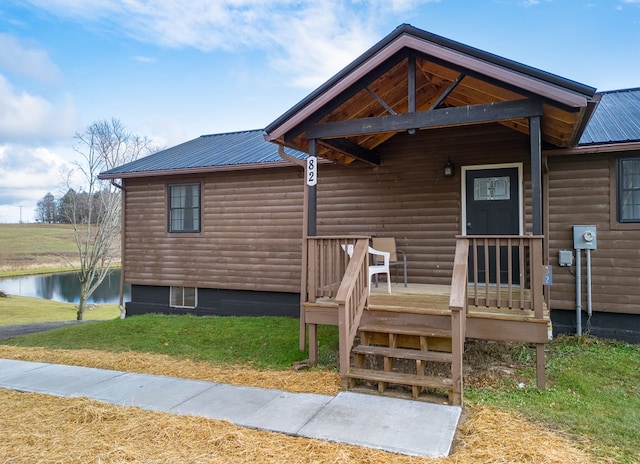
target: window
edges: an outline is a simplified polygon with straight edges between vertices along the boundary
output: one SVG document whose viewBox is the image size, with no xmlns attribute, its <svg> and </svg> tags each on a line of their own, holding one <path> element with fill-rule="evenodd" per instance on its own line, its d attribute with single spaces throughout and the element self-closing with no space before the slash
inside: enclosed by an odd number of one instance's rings
<svg viewBox="0 0 640 464">
<path fill-rule="evenodd" d="M 197 183 L 190 184 L 175 184 L 169 186 L 169 232 L 200 232 L 200 185 Z"/>
<path fill-rule="evenodd" d="M 188 287 L 170 286 L 170 307 L 195 308 L 197 305 L 197 289 L 192 287 Z"/>
<path fill-rule="evenodd" d="M 617 175 L 618 195 L 618 220 L 622 223 L 640 223 L 640 157 L 634 158 L 623 158 L 618 160 L 618 171 Z"/>
</svg>

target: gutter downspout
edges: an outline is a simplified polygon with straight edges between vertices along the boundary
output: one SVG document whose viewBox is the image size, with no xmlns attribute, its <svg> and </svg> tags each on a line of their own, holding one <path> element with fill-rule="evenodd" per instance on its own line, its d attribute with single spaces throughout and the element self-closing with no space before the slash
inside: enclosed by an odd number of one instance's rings
<svg viewBox="0 0 640 464">
<path fill-rule="evenodd" d="M 125 215 L 125 199 L 126 191 L 124 187 L 124 179 L 122 179 L 122 186 L 114 181 L 113 177 L 110 181 L 112 185 L 120 190 L 122 198 L 121 201 L 121 270 L 120 282 L 119 301 L 120 319 L 125 319 L 126 315 L 126 309 L 124 305 L 125 270 L 124 265 L 125 250 L 124 243 Z"/>
<path fill-rule="evenodd" d="M 306 301 L 307 275 L 307 246 L 308 224 L 308 210 L 307 205 L 308 203 L 309 189 L 306 182 L 304 182 L 303 199 L 303 213 L 302 236 L 302 251 L 301 274 L 300 299 L 300 316 L 299 321 L 300 325 L 299 346 L 300 351 L 306 351 L 307 328 L 304 309 L 304 304 Z M 295 157 L 285 153 L 283 145 L 278 145 L 278 152 L 280 157 L 300 167 L 306 172 L 306 162 Z M 312 351 L 310 346 L 310 357 Z"/>
</svg>

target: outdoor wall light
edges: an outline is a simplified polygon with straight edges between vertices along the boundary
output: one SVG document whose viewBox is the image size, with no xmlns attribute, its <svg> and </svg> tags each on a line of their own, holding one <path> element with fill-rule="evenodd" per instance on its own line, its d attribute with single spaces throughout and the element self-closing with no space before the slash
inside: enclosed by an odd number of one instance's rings
<svg viewBox="0 0 640 464">
<path fill-rule="evenodd" d="M 454 176 L 454 165 L 449 158 L 447 163 L 444 167 L 444 176 L 446 177 L 450 177 Z"/>
</svg>

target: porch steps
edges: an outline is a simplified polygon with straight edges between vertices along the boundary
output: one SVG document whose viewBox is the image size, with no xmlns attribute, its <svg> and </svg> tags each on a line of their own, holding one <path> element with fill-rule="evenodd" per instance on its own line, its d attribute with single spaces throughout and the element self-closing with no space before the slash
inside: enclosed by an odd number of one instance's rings
<svg viewBox="0 0 640 464">
<path fill-rule="evenodd" d="M 435 392 L 447 392 L 450 404 L 453 396 L 453 382 L 451 376 L 451 365 L 453 361 L 451 350 L 451 330 L 433 327 L 421 324 L 390 324 L 383 316 L 380 321 L 370 320 L 359 325 L 360 343 L 352 348 L 351 366 L 347 374 L 349 388 L 372 388 L 383 394 L 396 394 L 410 388 L 412 397 L 418 399 L 424 390 L 430 396 Z"/>
<path fill-rule="evenodd" d="M 358 345 L 352 349 L 352 353 L 366 355 L 374 355 L 393 358 L 439 362 L 452 363 L 452 353 L 431 351 L 424 351 L 413 349 L 392 348 L 377 346 Z"/>
</svg>

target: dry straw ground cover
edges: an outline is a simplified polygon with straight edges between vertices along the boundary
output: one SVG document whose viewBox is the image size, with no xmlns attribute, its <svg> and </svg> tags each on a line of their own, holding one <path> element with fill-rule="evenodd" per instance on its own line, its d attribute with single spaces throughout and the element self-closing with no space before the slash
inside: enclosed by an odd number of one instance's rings
<svg viewBox="0 0 640 464">
<path fill-rule="evenodd" d="M 569 439 L 528 421 L 517 415 L 476 405 L 466 411 L 466 420 L 459 429 L 453 453 L 448 458 L 434 459 L 401 456 L 381 451 L 237 427 L 227 422 L 113 406 L 84 398 L 70 399 L 0 389 L 0 463 L 253 463 L 428 463 L 441 464 L 468 463 L 589 463 L 589 456 Z M 135 353 L 112 353 L 97 351 L 48 350 L 38 348 L 19 348 L 0 345 L 0 357 L 6 358 L 53 362 L 198 379 L 300 392 L 335 394 L 338 390 L 338 378 L 334 372 L 314 371 L 258 371 L 240 368 L 225 368 L 204 363 L 176 360 L 166 356 Z"/>
</svg>

